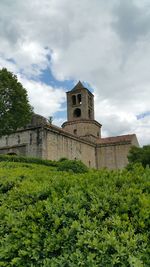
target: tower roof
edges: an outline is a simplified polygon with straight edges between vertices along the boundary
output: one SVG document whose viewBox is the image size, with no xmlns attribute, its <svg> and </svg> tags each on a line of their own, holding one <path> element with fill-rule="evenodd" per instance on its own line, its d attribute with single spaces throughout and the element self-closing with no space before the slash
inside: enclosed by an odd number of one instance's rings
<svg viewBox="0 0 150 267">
<path fill-rule="evenodd" d="M 84 85 L 79 81 L 71 91 L 73 91 L 79 89 L 85 89 Z"/>
</svg>

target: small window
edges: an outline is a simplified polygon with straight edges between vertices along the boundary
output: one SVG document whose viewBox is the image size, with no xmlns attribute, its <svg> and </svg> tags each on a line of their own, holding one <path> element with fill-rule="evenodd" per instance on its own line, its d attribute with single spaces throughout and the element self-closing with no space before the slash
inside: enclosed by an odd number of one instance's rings
<svg viewBox="0 0 150 267">
<path fill-rule="evenodd" d="M 91 117 L 91 110 L 89 108 L 88 113 L 90 119 Z"/>
<path fill-rule="evenodd" d="M 18 140 L 18 144 L 20 144 L 20 135 L 17 136 Z"/>
<path fill-rule="evenodd" d="M 93 103 L 92 97 L 90 96 L 88 96 L 88 105 L 92 107 Z"/>
<path fill-rule="evenodd" d="M 74 117 L 80 117 L 81 115 L 81 109 L 78 108 L 74 110 L 74 115 L 73 113 Z"/>
<path fill-rule="evenodd" d="M 8 145 L 8 137 L 6 137 L 5 141 L 6 139 L 6 145 Z"/>
<path fill-rule="evenodd" d="M 72 98 L 72 105 L 76 105 L 76 95 L 73 95 Z"/>
<path fill-rule="evenodd" d="M 32 143 L 32 133 L 30 133 L 30 146 Z"/>
<path fill-rule="evenodd" d="M 82 95 L 80 94 L 77 95 L 78 103 L 78 104 L 82 104 Z"/>
<path fill-rule="evenodd" d="M 77 129 L 74 129 L 74 134 L 77 135 Z"/>
</svg>

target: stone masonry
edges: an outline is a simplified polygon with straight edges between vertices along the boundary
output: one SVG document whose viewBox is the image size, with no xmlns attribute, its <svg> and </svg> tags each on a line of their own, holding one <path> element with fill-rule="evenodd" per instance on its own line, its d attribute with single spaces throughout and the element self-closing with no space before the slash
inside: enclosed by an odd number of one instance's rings
<svg viewBox="0 0 150 267">
<path fill-rule="evenodd" d="M 67 92 L 67 121 L 63 123 L 61 128 L 51 124 L 42 116 L 35 114 L 33 116 L 30 124 L 26 125 L 26 127 L 19 129 L 14 133 L 8 136 L 3 136 L 0 140 L 0 154 L 13 154 L 52 160 L 58 160 L 63 157 L 70 159 L 82 160 L 87 166 L 98 169 L 106 167 L 110 169 L 120 169 L 126 166 L 128 162 L 127 157 L 130 147 L 134 145 L 139 146 L 137 139 L 135 134 L 104 138 L 101 137 L 101 128 L 102 126 L 99 122 L 95 121 L 94 114 L 94 97 L 92 93 L 79 82 L 71 91 Z"/>
</svg>

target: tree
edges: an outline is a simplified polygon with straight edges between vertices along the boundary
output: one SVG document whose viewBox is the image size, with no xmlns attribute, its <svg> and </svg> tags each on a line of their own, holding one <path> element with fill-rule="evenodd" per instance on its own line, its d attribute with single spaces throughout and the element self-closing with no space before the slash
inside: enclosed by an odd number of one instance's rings
<svg viewBox="0 0 150 267">
<path fill-rule="evenodd" d="M 137 147 L 132 147 L 130 150 L 128 157 L 129 163 L 141 163 L 145 168 L 148 164 L 150 167 L 150 145 L 146 145 L 146 146 L 141 147 L 143 148 Z"/>
<path fill-rule="evenodd" d="M 49 116 L 48 121 L 51 125 L 53 121 L 53 117 L 51 116 Z"/>
<path fill-rule="evenodd" d="M 0 136 L 4 135 L 9 134 L 15 131 L 19 128 L 24 126 L 30 121 L 32 114 L 32 108 L 29 103 L 26 90 L 22 85 L 17 79 L 17 76 L 10 72 L 5 68 L 4 68 L 0 70 Z"/>
</svg>

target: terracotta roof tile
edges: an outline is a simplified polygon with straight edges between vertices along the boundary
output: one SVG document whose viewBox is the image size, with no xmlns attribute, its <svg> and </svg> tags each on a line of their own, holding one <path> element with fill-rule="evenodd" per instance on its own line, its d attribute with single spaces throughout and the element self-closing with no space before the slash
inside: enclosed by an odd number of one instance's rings
<svg viewBox="0 0 150 267">
<path fill-rule="evenodd" d="M 130 135 L 125 135 L 112 137 L 100 138 L 98 142 L 100 144 L 107 144 L 125 142 L 131 142 L 133 138 L 135 135 L 136 134 L 128 134 Z"/>
</svg>

